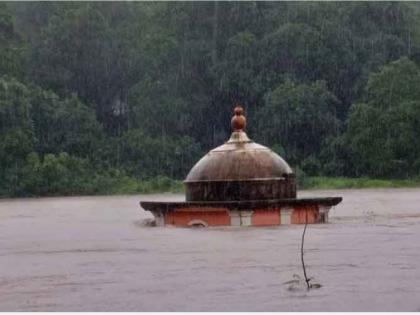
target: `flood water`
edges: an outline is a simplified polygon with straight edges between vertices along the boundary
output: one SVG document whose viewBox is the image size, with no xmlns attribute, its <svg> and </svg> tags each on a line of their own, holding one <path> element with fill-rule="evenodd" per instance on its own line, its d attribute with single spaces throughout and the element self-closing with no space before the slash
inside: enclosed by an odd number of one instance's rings
<svg viewBox="0 0 420 315">
<path fill-rule="evenodd" d="M 366 189 L 362 190 L 302 191 L 299 196 L 343 196 L 344 201 L 330 211 L 330 224 L 308 225 L 305 244 L 305 259 L 308 274 L 321 288 L 307 291 L 303 283 L 291 283 L 297 275 L 301 276 L 300 245 L 303 225 L 263 228 L 230 227 L 198 229 L 145 227 L 141 221 L 152 216 L 139 208 L 138 202 L 142 199 L 183 199 L 178 195 L 168 195 L 54 198 L 0 200 L 0 311 L 398 311 L 420 311 L 420 189 Z"/>
</svg>

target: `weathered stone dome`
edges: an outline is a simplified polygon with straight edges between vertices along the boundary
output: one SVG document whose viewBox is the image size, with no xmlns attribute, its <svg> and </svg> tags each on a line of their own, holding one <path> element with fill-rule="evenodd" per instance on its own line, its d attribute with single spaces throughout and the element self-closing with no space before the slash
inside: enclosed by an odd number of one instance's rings
<svg viewBox="0 0 420 315">
<path fill-rule="evenodd" d="M 291 168 L 280 156 L 268 148 L 250 140 L 243 130 L 246 124 L 245 118 L 242 114 L 242 107 L 235 107 L 235 115 L 232 119 L 232 135 L 226 143 L 212 150 L 196 163 L 187 176 L 184 182 L 186 186 L 186 201 L 223 201 L 246 200 L 258 200 L 292 198 L 296 198 L 296 190 L 295 177 Z"/>
</svg>

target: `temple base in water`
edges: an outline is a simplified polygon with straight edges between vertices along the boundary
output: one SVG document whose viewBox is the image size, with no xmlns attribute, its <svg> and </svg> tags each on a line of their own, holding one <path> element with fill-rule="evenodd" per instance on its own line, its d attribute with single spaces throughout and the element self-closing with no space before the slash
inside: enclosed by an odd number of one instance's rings
<svg viewBox="0 0 420 315">
<path fill-rule="evenodd" d="M 169 202 L 145 201 L 139 202 L 142 208 L 153 213 L 157 226 L 203 227 L 210 226 L 266 226 L 313 223 L 324 223 L 328 222 L 328 214 L 331 207 L 336 205 L 342 201 L 342 197 L 327 197 L 323 198 L 299 198 L 268 200 L 226 201 L 199 202 L 195 201 L 187 202 Z"/>
</svg>

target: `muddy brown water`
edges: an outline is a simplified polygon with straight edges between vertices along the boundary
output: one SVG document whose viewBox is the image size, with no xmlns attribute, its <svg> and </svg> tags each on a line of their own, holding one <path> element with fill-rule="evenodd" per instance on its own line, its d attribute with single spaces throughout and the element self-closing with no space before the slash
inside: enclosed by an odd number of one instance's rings
<svg viewBox="0 0 420 315">
<path fill-rule="evenodd" d="M 307 230 L 305 246 L 305 259 L 309 276 L 323 287 L 308 292 L 303 283 L 293 283 L 302 273 L 299 248 L 303 226 L 256 228 L 237 228 L 233 227 L 198 229 L 144 227 L 141 222 L 151 215 L 140 209 L 138 203 L 142 199 L 183 199 L 178 195 L 47 198 L 0 200 L 0 311 L 420 311 L 420 189 L 368 189 L 362 190 L 301 191 L 300 196 L 343 196 L 344 201 L 330 212 L 330 224 L 310 225 Z"/>
</svg>

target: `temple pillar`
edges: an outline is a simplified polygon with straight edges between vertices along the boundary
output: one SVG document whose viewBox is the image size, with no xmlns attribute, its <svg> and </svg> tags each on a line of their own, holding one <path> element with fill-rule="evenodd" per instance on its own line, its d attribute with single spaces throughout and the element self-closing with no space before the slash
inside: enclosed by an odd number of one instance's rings
<svg viewBox="0 0 420 315">
<path fill-rule="evenodd" d="M 253 211 L 242 211 L 240 212 L 241 216 L 241 226 L 251 226 L 252 224 L 252 217 Z"/>
<path fill-rule="evenodd" d="M 331 206 L 318 205 L 320 206 L 318 208 L 320 216 L 320 221 L 323 223 L 327 223 L 329 219 L 328 215 L 331 208 Z"/>
<path fill-rule="evenodd" d="M 237 210 L 230 210 L 229 213 L 231 221 L 231 226 L 239 226 L 241 225 L 241 221 L 240 212 Z"/>
<path fill-rule="evenodd" d="M 247 210 L 241 210 L 243 211 L 235 210 L 230 210 L 229 213 L 231 220 L 231 226 L 251 226 L 252 224 L 252 217 L 253 211 Z"/>
<path fill-rule="evenodd" d="M 280 210 L 280 224 L 283 225 L 290 225 L 292 221 L 291 219 L 294 208 L 290 207 L 282 207 Z"/>
<path fill-rule="evenodd" d="M 155 222 L 156 226 L 165 226 L 165 221 L 163 213 L 159 211 L 152 211 L 152 215 L 153 214 L 155 218 Z"/>
</svg>

